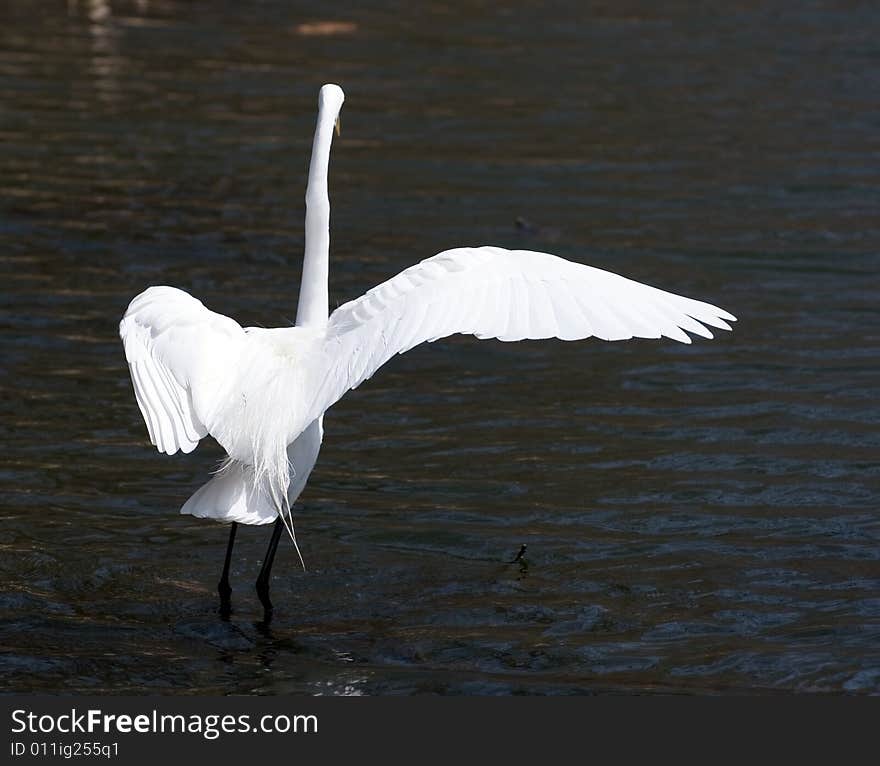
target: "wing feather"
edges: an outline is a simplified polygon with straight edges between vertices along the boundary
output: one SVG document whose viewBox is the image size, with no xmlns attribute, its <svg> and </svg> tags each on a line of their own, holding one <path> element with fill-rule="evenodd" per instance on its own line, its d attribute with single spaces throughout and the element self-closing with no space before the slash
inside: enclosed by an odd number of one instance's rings
<svg viewBox="0 0 880 766">
<path fill-rule="evenodd" d="M 690 333 L 711 339 L 710 327 L 728 330 L 735 317 L 715 306 L 654 288 L 607 271 L 568 261 L 546 253 L 505 250 L 496 246 L 448 250 L 411 267 L 357 299 L 342 305 L 331 316 L 314 375 L 315 397 L 304 415 L 306 424 L 323 413 L 347 391 L 373 375 L 389 358 L 418 344 L 459 333 L 508 341 L 556 337 L 563 340 L 577 340 L 593 336 L 605 340 L 669 337 L 683 343 L 691 343 Z"/>
<path fill-rule="evenodd" d="M 212 414 L 217 411 L 223 394 L 224 382 L 230 378 L 245 340 L 245 332 L 234 320 L 209 310 L 199 301 L 182 290 L 165 286 L 156 286 L 148 289 L 132 300 L 120 324 L 120 334 L 125 350 L 137 402 L 147 427 L 150 440 L 160 451 L 170 455 L 178 451 L 191 452 L 210 429 Z"/>
</svg>

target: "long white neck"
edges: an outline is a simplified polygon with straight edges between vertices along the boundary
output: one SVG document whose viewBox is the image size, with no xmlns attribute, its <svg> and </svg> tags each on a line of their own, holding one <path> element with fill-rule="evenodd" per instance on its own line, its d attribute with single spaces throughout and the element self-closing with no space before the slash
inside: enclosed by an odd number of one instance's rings
<svg viewBox="0 0 880 766">
<path fill-rule="evenodd" d="M 328 280 L 329 273 L 330 211 L 328 188 L 329 158 L 334 127 L 342 102 L 342 91 L 337 86 L 327 85 L 322 88 L 319 98 L 319 110 L 310 163 L 306 196 L 305 240 L 304 258 L 296 320 L 296 326 L 322 327 L 327 325 L 329 311 Z"/>
</svg>

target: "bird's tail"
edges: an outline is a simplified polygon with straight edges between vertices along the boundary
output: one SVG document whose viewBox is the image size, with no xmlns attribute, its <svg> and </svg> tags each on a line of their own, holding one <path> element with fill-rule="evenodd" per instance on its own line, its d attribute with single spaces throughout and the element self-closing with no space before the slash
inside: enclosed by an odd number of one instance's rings
<svg viewBox="0 0 880 766">
<path fill-rule="evenodd" d="M 296 539 L 290 501 L 286 493 L 273 488 L 268 479 L 256 480 L 253 467 L 229 459 L 213 478 L 193 494 L 181 509 L 181 513 L 221 521 L 257 525 L 272 523 L 280 516 L 292 541 L 304 570 L 305 565 Z"/>
<path fill-rule="evenodd" d="M 181 509 L 181 513 L 221 521 L 256 525 L 273 523 L 278 515 L 277 505 L 266 482 L 255 483 L 253 468 L 237 461 L 229 461 L 213 478 L 194 493 Z"/>
</svg>

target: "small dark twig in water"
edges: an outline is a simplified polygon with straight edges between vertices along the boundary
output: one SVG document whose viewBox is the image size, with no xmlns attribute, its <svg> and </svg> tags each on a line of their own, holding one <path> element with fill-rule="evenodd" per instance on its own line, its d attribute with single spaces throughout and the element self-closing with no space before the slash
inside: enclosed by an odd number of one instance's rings
<svg viewBox="0 0 880 766">
<path fill-rule="evenodd" d="M 522 544 L 519 551 L 515 557 L 509 562 L 507 562 L 511 564 L 520 562 L 523 558 L 526 552 L 527 548 L 527 544 Z"/>
</svg>

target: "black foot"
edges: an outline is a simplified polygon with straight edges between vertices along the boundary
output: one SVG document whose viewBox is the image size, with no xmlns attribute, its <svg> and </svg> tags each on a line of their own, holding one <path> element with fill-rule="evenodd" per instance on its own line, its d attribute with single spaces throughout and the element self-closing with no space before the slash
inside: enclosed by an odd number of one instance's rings
<svg viewBox="0 0 880 766">
<path fill-rule="evenodd" d="M 237 528 L 237 523 L 233 522 L 230 527 L 230 531 L 221 579 L 218 584 L 218 591 L 220 598 L 220 605 L 219 612 L 222 618 L 227 619 L 231 612 L 231 596 L 232 590 L 229 581 L 229 576 L 232 552 L 234 545 Z"/>
<path fill-rule="evenodd" d="M 222 617 L 228 617 L 231 613 L 231 596 L 232 590 L 228 580 L 221 580 L 218 584 L 218 591 L 220 598 L 220 603 L 219 611 Z"/>
<path fill-rule="evenodd" d="M 273 612 L 273 606 L 269 596 L 269 585 L 268 580 L 258 580 L 256 584 L 256 591 L 259 599 L 264 609 L 264 622 L 268 623 L 271 619 Z"/>
<path fill-rule="evenodd" d="M 272 618 L 273 608 L 269 595 L 269 584 L 271 571 L 279 541 L 284 528 L 283 520 L 280 514 L 276 519 L 268 548 L 259 574 L 256 583 L 256 590 L 260 601 L 264 608 L 264 624 L 268 625 Z"/>
</svg>

